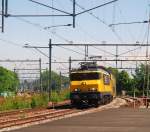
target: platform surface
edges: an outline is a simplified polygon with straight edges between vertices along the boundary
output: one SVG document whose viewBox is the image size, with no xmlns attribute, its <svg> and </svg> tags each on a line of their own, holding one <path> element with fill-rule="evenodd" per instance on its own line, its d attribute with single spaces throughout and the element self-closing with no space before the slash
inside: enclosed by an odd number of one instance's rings
<svg viewBox="0 0 150 132">
<path fill-rule="evenodd" d="M 10 132 L 150 132 L 150 109 L 141 109 L 123 108 L 119 108 L 117 109 L 111 109 L 104 111 L 88 114 L 59 120 L 51 122 L 44 124 L 39 125 L 31 126 L 27 128 L 24 128 L 12 131 Z"/>
</svg>

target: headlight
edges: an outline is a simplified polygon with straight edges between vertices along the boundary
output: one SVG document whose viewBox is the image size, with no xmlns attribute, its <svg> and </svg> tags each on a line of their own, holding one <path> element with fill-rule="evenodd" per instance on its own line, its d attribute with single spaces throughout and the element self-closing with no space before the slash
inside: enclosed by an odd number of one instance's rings
<svg viewBox="0 0 150 132">
<path fill-rule="evenodd" d="M 90 88 L 89 91 L 97 91 L 97 88 Z"/>
<path fill-rule="evenodd" d="M 79 92 L 81 90 L 79 88 L 75 88 L 74 90 L 75 92 Z"/>
</svg>

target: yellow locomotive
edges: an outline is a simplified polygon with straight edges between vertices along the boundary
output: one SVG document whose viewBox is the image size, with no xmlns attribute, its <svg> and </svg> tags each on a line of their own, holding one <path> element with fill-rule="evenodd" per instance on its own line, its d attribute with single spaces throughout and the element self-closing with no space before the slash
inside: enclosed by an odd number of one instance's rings
<svg viewBox="0 0 150 132">
<path fill-rule="evenodd" d="M 79 106 L 83 103 L 86 103 L 90 105 L 95 105 L 96 107 L 100 105 L 101 104 L 105 104 L 111 101 L 116 94 L 115 86 L 115 79 L 113 75 L 105 68 L 101 66 L 97 66 L 96 62 L 82 62 L 80 68 L 78 69 L 72 70 L 70 74 L 70 97 L 72 105 Z"/>
</svg>

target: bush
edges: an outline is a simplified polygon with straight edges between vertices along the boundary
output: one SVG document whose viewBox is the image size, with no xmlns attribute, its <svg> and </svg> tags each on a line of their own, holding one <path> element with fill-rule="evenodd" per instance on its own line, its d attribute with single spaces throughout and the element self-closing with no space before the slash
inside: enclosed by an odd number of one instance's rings
<svg viewBox="0 0 150 132">
<path fill-rule="evenodd" d="M 141 97 L 143 95 L 143 91 L 141 91 L 136 88 L 135 91 L 135 96 L 137 97 Z M 127 91 L 127 95 L 132 96 L 134 96 L 134 91 L 133 90 L 131 91 Z"/>
<path fill-rule="evenodd" d="M 36 102 L 35 98 L 32 98 L 31 103 L 31 108 L 35 108 L 36 106 Z"/>
<path fill-rule="evenodd" d="M 37 95 L 33 95 L 31 99 L 31 108 L 39 107 L 43 107 L 47 106 L 48 102 L 48 95 L 46 94 L 39 95 L 41 94 Z"/>
<path fill-rule="evenodd" d="M 60 92 L 54 91 L 52 91 L 51 96 L 51 101 L 54 102 L 58 102 L 62 101 L 67 100 L 70 98 L 70 93 L 69 89 L 66 89 L 62 90 Z"/>
<path fill-rule="evenodd" d="M 5 110 L 17 109 L 30 108 L 30 100 L 24 97 L 19 97 L 15 96 L 17 97 L 9 97 L 5 98 L 3 102 L 0 106 L 0 111 Z"/>
<path fill-rule="evenodd" d="M 48 103 L 48 94 L 35 94 L 31 96 L 22 96 L 8 97 L 4 98 L 2 102 L 1 100 L 0 107 L 0 111 L 9 110 L 20 109 L 29 108 L 46 107 Z M 69 89 L 66 89 L 59 92 L 53 91 L 52 90 L 51 97 L 51 101 L 54 102 L 58 102 L 63 101 L 69 99 Z"/>
</svg>

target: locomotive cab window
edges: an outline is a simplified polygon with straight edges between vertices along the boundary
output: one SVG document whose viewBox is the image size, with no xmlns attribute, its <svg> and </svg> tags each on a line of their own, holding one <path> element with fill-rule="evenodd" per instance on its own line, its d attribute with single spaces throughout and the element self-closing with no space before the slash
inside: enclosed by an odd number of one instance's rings
<svg viewBox="0 0 150 132">
<path fill-rule="evenodd" d="M 103 76 L 103 80 L 105 85 L 109 85 L 110 83 L 110 76 L 105 74 Z"/>
<path fill-rule="evenodd" d="M 72 73 L 70 77 L 71 82 L 72 81 L 76 81 L 87 80 L 95 80 L 100 79 L 100 73 L 94 72 L 90 72 L 92 73 Z"/>
</svg>

